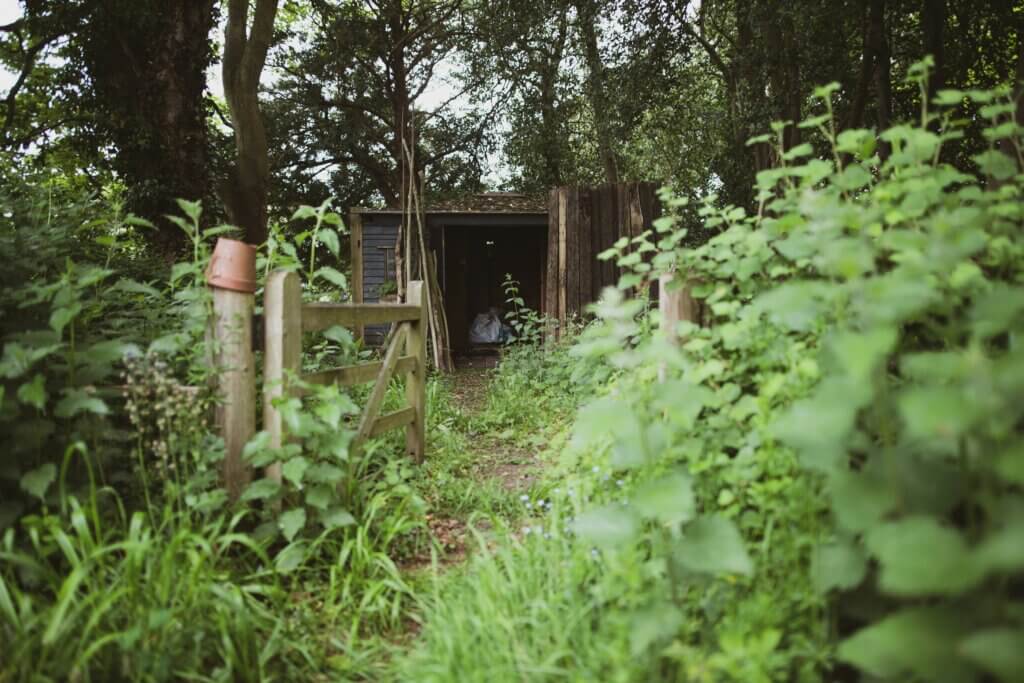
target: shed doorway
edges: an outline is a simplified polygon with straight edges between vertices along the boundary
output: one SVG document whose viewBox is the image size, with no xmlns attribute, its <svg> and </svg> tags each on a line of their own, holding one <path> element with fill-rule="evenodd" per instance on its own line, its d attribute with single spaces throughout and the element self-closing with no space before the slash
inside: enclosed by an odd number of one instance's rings
<svg viewBox="0 0 1024 683">
<path fill-rule="evenodd" d="M 497 343 L 471 342 L 470 328 L 477 316 L 494 313 L 503 321 L 512 308 L 507 299 L 503 284 L 507 275 L 518 282 L 519 294 L 528 308 L 541 311 L 543 303 L 543 284 L 547 254 L 547 228 L 543 225 L 442 225 L 432 228 L 431 243 L 438 256 L 438 266 L 453 353 L 463 355 L 486 352 L 497 347 Z"/>
</svg>

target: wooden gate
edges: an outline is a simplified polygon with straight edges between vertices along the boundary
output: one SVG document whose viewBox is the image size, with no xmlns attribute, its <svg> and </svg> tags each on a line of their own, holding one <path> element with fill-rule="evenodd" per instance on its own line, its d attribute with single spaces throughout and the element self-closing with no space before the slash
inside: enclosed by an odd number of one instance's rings
<svg viewBox="0 0 1024 683">
<path fill-rule="evenodd" d="M 273 403 L 276 398 L 286 395 L 300 395 L 294 377 L 306 383 L 348 386 L 375 381 L 374 386 L 360 417 L 353 447 L 358 448 L 367 439 L 405 426 L 407 453 L 417 461 L 422 461 L 425 450 L 425 408 L 426 344 L 424 329 L 427 319 L 425 294 L 422 281 L 409 283 L 407 303 L 363 304 L 302 303 L 299 276 L 294 272 L 274 271 L 267 280 L 264 298 L 265 349 L 263 407 L 265 428 L 269 433 L 271 447 L 280 447 L 286 439 L 282 416 Z M 305 332 L 321 332 L 335 325 L 351 328 L 391 322 L 397 326 L 381 361 L 363 363 L 307 374 L 301 373 L 302 339 Z M 388 385 L 396 372 L 406 375 L 406 407 L 384 415 L 379 413 Z M 280 480 L 280 464 L 267 471 L 269 476 Z"/>
</svg>

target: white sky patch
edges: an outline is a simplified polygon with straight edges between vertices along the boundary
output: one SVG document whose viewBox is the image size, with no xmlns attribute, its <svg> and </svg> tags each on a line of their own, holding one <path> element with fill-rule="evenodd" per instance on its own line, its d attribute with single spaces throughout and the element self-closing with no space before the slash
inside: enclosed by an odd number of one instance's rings
<svg viewBox="0 0 1024 683">
<path fill-rule="evenodd" d="M 6 25 L 18 20 L 23 14 L 22 8 L 17 0 L 0 0 L 0 25 Z M 17 80 L 17 74 L 4 67 L 0 67 L 0 91 L 5 95 Z"/>
</svg>

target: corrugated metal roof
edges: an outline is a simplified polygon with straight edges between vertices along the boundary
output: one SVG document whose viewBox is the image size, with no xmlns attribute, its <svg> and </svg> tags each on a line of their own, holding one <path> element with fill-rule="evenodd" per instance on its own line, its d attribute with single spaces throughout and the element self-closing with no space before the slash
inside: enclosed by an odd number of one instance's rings
<svg viewBox="0 0 1024 683">
<path fill-rule="evenodd" d="M 514 193 L 488 192 L 432 202 L 425 211 L 429 214 L 547 214 L 547 196 Z M 398 214 L 402 212 L 396 207 L 379 208 L 355 207 L 351 210 L 356 213 L 379 213 Z"/>
</svg>

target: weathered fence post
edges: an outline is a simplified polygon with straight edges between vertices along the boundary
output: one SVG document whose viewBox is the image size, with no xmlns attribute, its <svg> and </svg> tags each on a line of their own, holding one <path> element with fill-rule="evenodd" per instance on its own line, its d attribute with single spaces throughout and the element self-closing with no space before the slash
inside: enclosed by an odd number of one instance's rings
<svg viewBox="0 0 1024 683">
<path fill-rule="evenodd" d="M 251 472 L 242 459 L 243 448 L 255 432 L 256 389 L 252 337 L 255 283 L 255 247 L 241 242 L 220 238 L 217 243 L 205 276 L 213 294 L 213 316 L 208 334 L 212 336 L 212 362 L 217 371 L 218 393 L 221 399 L 215 410 L 215 423 L 225 442 L 225 457 L 222 468 L 222 475 L 230 500 L 236 500 L 251 479 Z"/>
<path fill-rule="evenodd" d="M 290 381 L 301 372 L 302 312 L 301 288 L 298 274 L 288 271 L 274 271 L 267 280 L 264 298 L 264 320 L 265 338 L 264 349 L 263 404 L 264 428 L 270 434 L 270 448 L 279 448 L 283 445 L 285 437 L 281 414 L 273 404 L 274 399 L 291 393 Z M 266 468 L 266 476 L 281 481 L 281 465 L 277 463 Z"/>
<path fill-rule="evenodd" d="M 659 276 L 659 310 L 661 317 L 660 328 L 668 341 L 675 346 L 681 341 L 677 330 L 680 321 L 699 322 L 698 305 L 690 293 L 689 282 L 674 285 L 675 273 L 670 273 Z M 664 365 L 658 371 L 660 381 L 664 381 L 666 372 Z"/>
<path fill-rule="evenodd" d="M 429 320 L 423 281 L 411 281 L 407 293 L 407 303 L 420 306 L 421 311 L 419 318 L 411 323 L 406 339 L 406 355 L 416 358 L 415 369 L 408 373 L 406 380 L 406 395 L 408 403 L 415 411 L 415 418 L 406 428 L 406 441 L 407 453 L 417 462 L 422 462 L 425 452 L 426 375 L 427 369 L 426 346 L 426 326 Z"/>
</svg>

